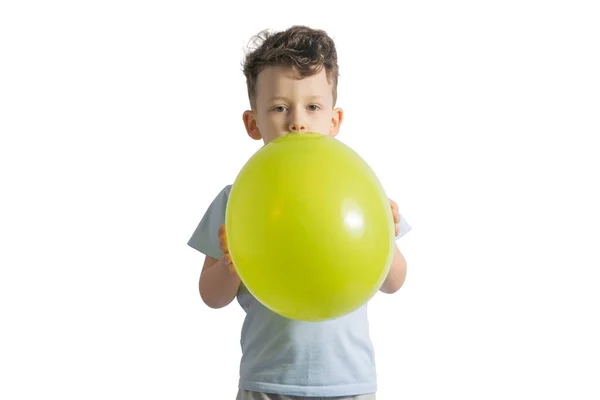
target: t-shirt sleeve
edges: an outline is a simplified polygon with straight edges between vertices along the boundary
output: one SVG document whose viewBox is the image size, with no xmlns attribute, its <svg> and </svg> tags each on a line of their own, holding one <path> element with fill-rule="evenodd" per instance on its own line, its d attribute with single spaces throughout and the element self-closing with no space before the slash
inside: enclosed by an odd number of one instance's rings
<svg viewBox="0 0 600 400">
<path fill-rule="evenodd" d="M 221 225 L 225 223 L 225 216 L 227 201 L 231 186 L 227 186 L 221 191 L 211 203 L 187 244 L 191 247 L 206 255 L 219 260 L 223 254 L 220 248 L 218 236 L 218 232 Z"/>
<path fill-rule="evenodd" d="M 399 233 L 396 237 L 395 240 L 397 240 L 403 236 L 407 233 L 412 230 L 412 228 L 404 218 L 401 214 L 400 216 L 399 227 Z"/>
</svg>

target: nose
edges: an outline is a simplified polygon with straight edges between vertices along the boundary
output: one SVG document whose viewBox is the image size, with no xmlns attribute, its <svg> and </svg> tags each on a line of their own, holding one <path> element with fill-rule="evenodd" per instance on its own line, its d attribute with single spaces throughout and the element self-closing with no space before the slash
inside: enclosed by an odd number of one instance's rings
<svg viewBox="0 0 600 400">
<path fill-rule="evenodd" d="M 307 126 L 305 120 L 305 119 L 302 113 L 297 111 L 292 113 L 289 124 L 289 131 L 294 132 L 304 132 L 307 130 Z"/>
</svg>

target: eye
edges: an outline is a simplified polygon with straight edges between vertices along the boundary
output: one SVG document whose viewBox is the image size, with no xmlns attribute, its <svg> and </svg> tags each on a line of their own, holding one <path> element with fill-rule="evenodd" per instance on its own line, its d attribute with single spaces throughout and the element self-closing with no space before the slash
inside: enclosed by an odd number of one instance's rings
<svg viewBox="0 0 600 400">
<path fill-rule="evenodd" d="M 314 105 L 309 105 L 308 108 L 310 111 L 316 111 L 320 109 L 321 108 L 317 105 L 313 104 Z"/>
<path fill-rule="evenodd" d="M 283 112 L 287 110 L 288 109 L 284 106 L 278 106 L 272 109 L 272 110 L 276 112 Z"/>
</svg>

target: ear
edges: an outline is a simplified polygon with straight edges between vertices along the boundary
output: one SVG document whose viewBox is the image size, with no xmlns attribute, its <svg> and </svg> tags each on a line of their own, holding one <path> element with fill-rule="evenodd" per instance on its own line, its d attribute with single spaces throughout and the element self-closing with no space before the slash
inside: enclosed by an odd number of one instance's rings
<svg viewBox="0 0 600 400">
<path fill-rule="evenodd" d="M 338 134 L 344 115 L 343 110 L 340 108 L 335 108 L 332 113 L 330 130 L 329 135 L 329 136 L 334 137 Z"/>
<path fill-rule="evenodd" d="M 256 140 L 260 140 L 262 137 L 260 131 L 258 130 L 257 123 L 252 110 L 246 110 L 243 114 L 243 120 L 247 133 L 252 139 Z"/>
</svg>

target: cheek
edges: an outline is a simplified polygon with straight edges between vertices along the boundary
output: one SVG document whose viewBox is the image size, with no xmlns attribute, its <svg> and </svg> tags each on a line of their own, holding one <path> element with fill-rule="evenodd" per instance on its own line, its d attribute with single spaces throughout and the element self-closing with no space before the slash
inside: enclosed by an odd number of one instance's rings
<svg viewBox="0 0 600 400">
<path fill-rule="evenodd" d="M 257 125 L 260 127 L 258 128 L 263 128 L 268 126 L 271 125 L 272 115 L 271 115 L 267 113 L 263 113 L 265 114 L 260 114 L 257 119 Z"/>
<path fill-rule="evenodd" d="M 268 115 L 264 115 L 257 123 L 259 130 L 264 133 L 274 131 L 281 127 L 284 122 L 283 114 L 270 114 Z"/>
<path fill-rule="evenodd" d="M 268 116 L 265 121 L 266 121 L 266 125 L 273 127 L 281 126 L 286 121 L 284 113 L 275 113 Z"/>
<path fill-rule="evenodd" d="M 329 115 L 324 115 L 326 116 L 322 116 L 317 120 L 319 121 L 315 121 L 317 126 L 323 130 L 327 131 L 328 132 L 331 126 L 331 119 Z"/>
</svg>

